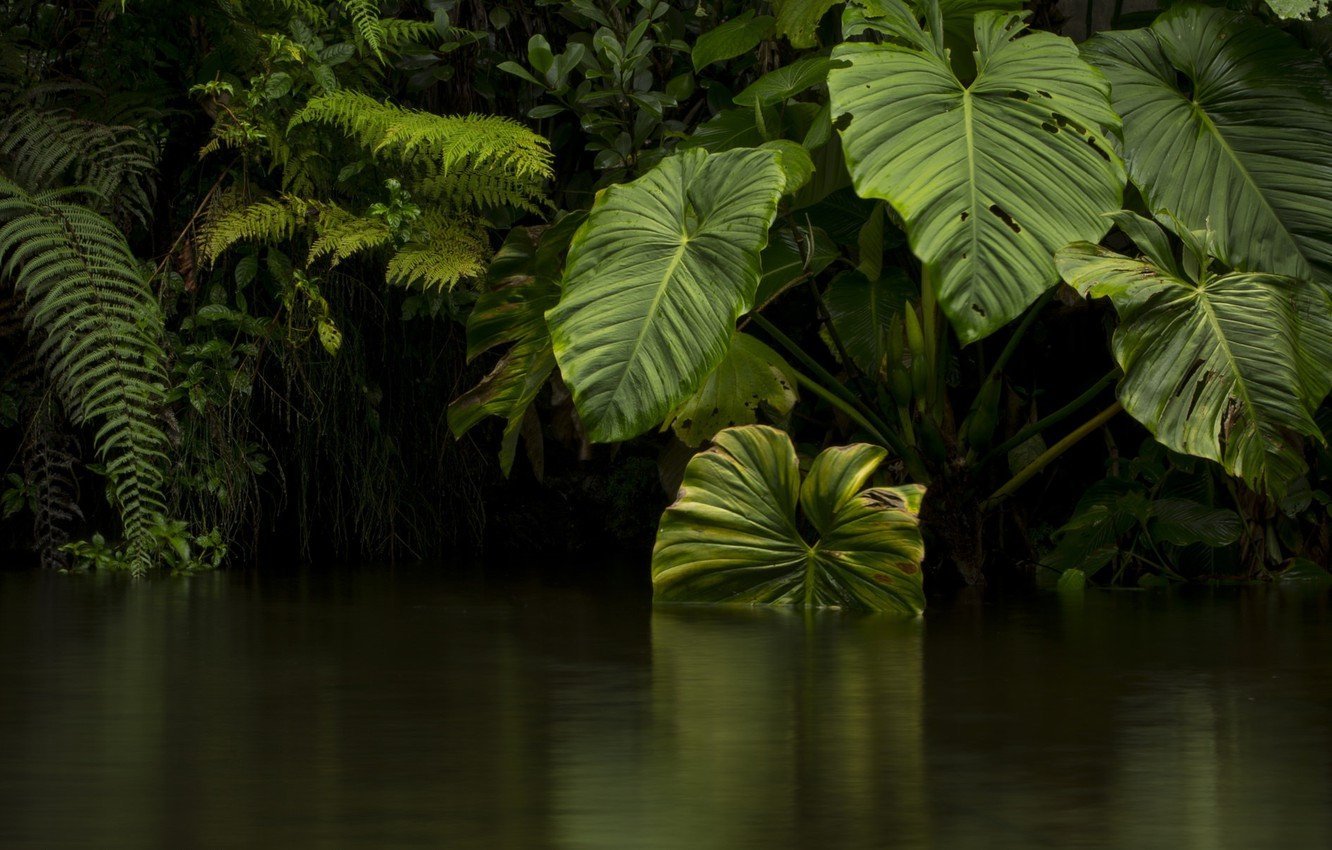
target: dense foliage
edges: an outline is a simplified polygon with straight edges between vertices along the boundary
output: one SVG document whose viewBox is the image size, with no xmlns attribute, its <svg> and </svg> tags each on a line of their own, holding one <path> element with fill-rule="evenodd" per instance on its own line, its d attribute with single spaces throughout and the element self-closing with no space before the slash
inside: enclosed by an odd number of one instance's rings
<svg viewBox="0 0 1332 850">
<path fill-rule="evenodd" d="M 306 552 L 415 558 L 470 538 L 628 548 L 642 560 L 663 507 L 651 570 L 661 599 L 781 602 L 919 612 L 923 574 L 938 585 L 1018 574 L 1074 584 L 1259 578 L 1330 557 L 1332 538 L 1332 40 L 1317 5 L 1173 2 L 1092 33 L 1093 11 L 1065 28 L 1055 7 L 1004 0 L 512 0 L 500 3 L 254 0 L 28 3 L 9 4 L 0 49 L 0 284 L 3 288 L 3 423 L 13 436 L 4 504 L 12 533 L 50 565 L 201 568 L 294 540 Z"/>
</svg>

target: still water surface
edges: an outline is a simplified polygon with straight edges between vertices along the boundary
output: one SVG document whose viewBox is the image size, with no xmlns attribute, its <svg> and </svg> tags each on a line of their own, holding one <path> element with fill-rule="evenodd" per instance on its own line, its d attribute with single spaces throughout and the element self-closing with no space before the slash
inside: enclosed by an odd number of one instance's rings
<svg viewBox="0 0 1332 850">
<path fill-rule="evenodd" d="M 0 572 L 0 847 L 464 847 L 673 848 L 890 847 L 1332 847 L 1332 598 L 1283 592 L 1091 593 L 1082 599 L 960 600 L 936 607 L 920 622 L 751 611 L 651 610 L 641 588 L 554 586 L 548 581 L 459 579 L 454 571 L 417 569 L 303 577 L 225 573 L 144 583 Z"/>
</svg>

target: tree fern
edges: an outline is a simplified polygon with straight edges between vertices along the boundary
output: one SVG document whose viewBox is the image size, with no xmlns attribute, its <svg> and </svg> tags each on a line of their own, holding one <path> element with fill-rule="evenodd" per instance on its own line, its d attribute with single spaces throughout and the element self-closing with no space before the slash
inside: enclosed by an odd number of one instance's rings
<svg viewBox="0 0 1332 850">
<path fill-rule="evenodd" d="M 476 277 L 484 272 L 489 253 L 484 231 L 478 226 L 464 219 L 428 214 L 422 218 L 419 236 L 404 246 L 390 259 L 386 273 L 387 280 L 391 285 L 414 286 L 427 289 L 452 287 L 462 279 Z"/>
<path fill-rule="evenodd" d="M 486 169 L 510 178 L 543 179 L 550 175 L 551 154 L 546 140 L 514 120 L 497 116 L 443 116 L 383 103 L 366 94 L 342 90 L 313 98 L 292 119 L 292 127 L 307 123 L 320 123 L 337 127 L 376 154 L 396 157 L 406 163 L 418 158 L 431 161 L 444 173 L 460 168 Z"/>
<path fill-rule="evenodd" d="M 359 40 L 365 44 L 378 58 L 383 59 L 383 35 L 380 24 L 380 12 L 377 0 L 339 0 L 338 4 L 350 20 Z"/>
<path fill-rule="evenodd" d="M 538 212 L 542 177 L 503 174 L 493 169 L 462 166 L 443 171 L 433 161 L 421 163 L 420 173 L 412 183 L 416 196 L 435 201 L 450 208 L 462 210 L 479 210 L 509 205 L 531 212 Z"/>
<path fill-rule="evenodd" d="M 140 131 L 132 127 L 106 125 L 78 118 L 64 111 L 20 104 L 10 106 L 12 111 L 0 124 L 0 155 L 4 158 L 9 176 L 19 184 L 35 190 L 70 184 L 83 185 L 100 199 L 104 209 L 120 211 L 145 224 L 150 213 L 157 157 L 157 150 Z"/>
<path fill-rule="evenodd" d="M 439 42 L 439 32 L 431 22 L 410 20 L 398 18 L 380 18 L 378 22 L 378 32 L 383 50 L 396 52 L 408 47 L 424 44 L 431 41 Z"/>
<path fill-rule="evenodd" d="M 160 419 L 165 379 L 161 346 L 162 320 L 159 308 L 119 230 L 103 216 L 70 200 L 71 190 L 30 193 L 8 180 L 0 179 L 0 274 L 12 282 L 23 299 L 30 333 L 37 339 L 36 351 L 72 423 L 94 428 L 94 444 L 109 478 L 112 499 L 120 514 L 133 568 L 140 572 L 151 566 L 151 527 L 165 509 L 162 493 L 166 438 Z"/>
<path fill-rule="evenodd" d="M 214 262 L 225 250 L 240 242 L 254 242 L 264 244 L 276 244 L 290 240 L 304 227 L 317 208 L 313 202 L 292 196 L 284 196 L 261 200 L 238 208 L 226 209 L 210 217 L 201 230 L 198 246 L 202 259 L 208 263 Z"/>
<path fill-rule="evenodd" d="M 311 265 L 325 256 L 329 258 L 330 266 L 334 266 L 357 253 L 386 245 L 392 240 L 392 232 L 381 219 L 354 215 L 336 206 L 328 205 L 321 210 L 316 223 L 316 237 L 311 246 L 306 265 Z"/>
</svg>

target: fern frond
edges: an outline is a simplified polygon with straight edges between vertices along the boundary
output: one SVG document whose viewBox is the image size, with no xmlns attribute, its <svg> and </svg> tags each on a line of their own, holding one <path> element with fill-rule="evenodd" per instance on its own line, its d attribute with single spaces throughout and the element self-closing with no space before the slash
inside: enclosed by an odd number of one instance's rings
<svg viewBox="0 0 1332 850">
<path fill-rule="evenodd" d="M 335 126 L 376 154 L 394 156 L 407 163 L 418 157 L 434 161 L 442 173 L 462 168 L 493 171 L 516 178 L 547 178 L 551 173 L 551 154 L 546 140 L 517 122 L 505 117 L 476 115 L 442 116 L 383 103 L 364 93 L 341 90 L 311 99 L 292 119 L 291 127 L 306 123 L 320 123 Z"/>
<path fill-rule="evenodd" d="M 358 39 L 370 49 L 376 57 L 383 61 L 383 37 L 380 23 L 380 13 L 378 0 L 338 0 L 339 5 L 350 20 L 356 32 Z"/>
<path fill-rule="evenodd" d="M 478 276 L 484 272 L 490 252 L 484 230 L 474 223 L 460 218 L 435 215 L 424 216 L 421 223 L 421 236 L 405 245 L 389 260 L 385 278 L 392 285 L 425 289 L 449 289 L 463 279 Z"/>
<path fill-rule="evenodd" d="M 104 463 L 135 571 L 146 570 L 152 563 L 151 526 L 166 511 L 162 493 L 167 440 L 160 417 L 166 389 L 161 342 L 164 323 L 157 303 L 120 231 L 109 220 L 88 208 L 67 201 L 68 192 L 29 193 L 7 179 L 0 179 L 0 274 L 12 281 L 23 300 L 30 333 L 37 341 L 36 351 L 72 423 L 94 428 L 94 446 Z"/>
<path fill-rule="evenodd" d="M 211 264 L 227 249 L 239 242 L 254 242 L 271 245 L 291 240 L 307 223 L 310 216 L 318 211 L 318 204 L 304 199 L 285 195 L 276 198 L 261 200 L 239 208 L 228 209 L 209 217 L 201 229 L 197 245 L 203 263 Z"/>
<path fill-rule="evenodd" d="M 79 505 L 79 489 L 75 470 L 78 448 L 77 441 L 61 427 L 61 416 L 53 399 L 43 397 L 32 417 L 23 454 L 24 478 L 33 486 L 33 539 L 43 567 L 68 568 L 70 559 L 63 547 L 73 539 L 74 525 L 84 518 Z"/>
<path fill-rule="evenodd" d="M 330 267 L 335 265 L 357 253 L 385 245 L 392 239 L 392 233 L 382 219 L 356 216 L 336 206 L 326 205 L 321 210 L 315 225 L 316 235 L 307 259 L 307 266 L 313 265 L 320 257 L 330 256 Z"/>
<path fill-rule="evenodd" d="M 379 18 L 378 27 L 382 49 L 386 52 L 398 52 L 405 48 L 425 44 L 432 41 L 436 42 L 440 40 L 439 33 L 432 22 L 409 20 L 398 18 Z"/>
<path fill-rule="evenodd" d="M 422 164 L 411 184 L 413 195 L 451 209 L 476 211 L 508 205 L 530 212 L 539 212 L 541 208 L 535 199 L 541 199 L 543 179 L 535 176 L 526 177 L 500 173 L 490 169 L 463 166 L 442 172 L 432 160 Z"/>
<path fill-rule="evenodd" d="M 135 127 L 106 125 L 77 118 L 67 112 L 18 104 L 0 124 L 0 155 L 12 180 L 30 191 L 39 191 L 59 185 L 79 184 L 106 200 L 109 209 L 120 210 L 145 224 L 151 212 L 157 157 L 156 147 Z"/>
</svg>

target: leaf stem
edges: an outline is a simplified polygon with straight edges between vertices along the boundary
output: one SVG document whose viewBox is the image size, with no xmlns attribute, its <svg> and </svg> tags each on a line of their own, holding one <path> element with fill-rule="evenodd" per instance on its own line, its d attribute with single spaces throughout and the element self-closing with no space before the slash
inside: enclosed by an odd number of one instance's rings
<svg viewBox="0 0 1332 850">
<path fill-rule="evenodd" d="M 863 429 L 881 444 L 894 450 L 903 460 L 912 476 L 920 483 L 929 483 L 929 476 L 923 465 L 901 438 L 890 430 L 886 430 L 876 425 L 854 405 L 797 370 L 792 370 L 798 383 L 843 413 Z"/>
<path fill-rule="evenodd" d="M 986 381 L 996 379 L 1003 368 L 1016 350 L 1018 345 L 1045 307 L 1054 297 L 1058 289 L 1057 285 L 1048 290 L 1028 309 L 1021 322 L 1010 337 L 1005 346 L 987 374 Z"/>
<path fill-rule="evenodd" d="M 1005 483 L 980 505 L 983 510 L 994 506 L 997 502 L 1010 495 L 1082 439 L 1099 428 L 1124 409 L 1119 401 L 1115 401 L 1044 452 Z"/>
<path fill-rule="evenodd" d="M 1107 386 L 1115 381 L 1120 374 L 1117 368 L 1110 371 L 1079 396 L 1061 408 L 1045 417 L 1021 429 L 1011 437 L 982 457 L 977 466 L 984 466 L 996 458 L 1004 456 L 1007 452 L 1020 445 L 1035 435 L 1071 416 L 1101 393 Z"/>
</svg>

